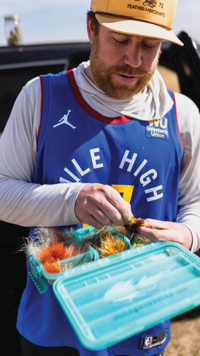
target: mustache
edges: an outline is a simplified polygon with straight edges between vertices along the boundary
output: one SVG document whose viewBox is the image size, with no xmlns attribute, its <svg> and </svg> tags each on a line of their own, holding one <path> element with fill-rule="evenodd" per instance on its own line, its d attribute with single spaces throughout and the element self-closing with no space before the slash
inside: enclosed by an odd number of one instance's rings
<svg viewBox="0 0 200 356">
<path fill-rule="evenodd" d="M 109 71 L 112 73 L 117 73 L 131 76 L 135 76 L 142 77 L 147 75 L 150 73 L 148 73 L 144 70 L 137 68 L 133 68 L 128 65 L 124 65 L 126 66 L 113 66 L 109 68 Z"/>
</svg>

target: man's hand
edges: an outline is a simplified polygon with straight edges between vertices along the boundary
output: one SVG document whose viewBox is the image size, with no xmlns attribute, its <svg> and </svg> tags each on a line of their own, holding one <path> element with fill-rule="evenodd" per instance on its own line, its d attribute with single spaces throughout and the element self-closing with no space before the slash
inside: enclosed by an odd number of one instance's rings
<svg viewBox="0 0 200 356">
<path fill-rule="evenodd" d="M 171 222 L 163 222 L 158 220 L 150 219 L 146 219 L 145 222 L 145 227 L 140 227 L 139 229 L 139 233 L 143 236 L 153 241 L 170 241 L 177 242 L 181 244 L 185 247 L 190 250 L 191 249 L 193 240 L 192 235 L 189 229 L 184 225 L 179 223 Z"/>
<path fill-rule="evenodd" d="M 132 215 L 131 208 L 130 204 L 125 201 L 116 190 L 111 187 L 107 185 L 98 185 L 88 184 L 83 187 L 78 196 L 76 201 L 75 208 L 75 213 L 78 219 L 82 222 L 92 226 L 99 229 L 106 225 L 110 225 L 113 223 L 117 225 L 123 225 L 127 223 L 131 220 Z"/>
</svg>

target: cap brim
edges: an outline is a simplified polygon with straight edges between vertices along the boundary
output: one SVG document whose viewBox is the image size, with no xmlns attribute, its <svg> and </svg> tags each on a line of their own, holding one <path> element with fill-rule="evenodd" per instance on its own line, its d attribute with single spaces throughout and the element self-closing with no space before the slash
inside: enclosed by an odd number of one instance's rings
<svg viewBox="0 0 200 356">
<path fill-rule="evenodd" d="M 134 35 L 164 40 L 174 43 L 178 45 L 183 46 L 183 44 L 173 32 L 172 30 L 168 30 L 158 25 L 156 25 L 142 21 L 139 21 L 121 18 L 116 18 L 112 16 L 113 17 L 96 14 L 95 15 L 99 23 L 105 27 L 111 30 L 116 32 L 130 35 Z"/>
</svg>

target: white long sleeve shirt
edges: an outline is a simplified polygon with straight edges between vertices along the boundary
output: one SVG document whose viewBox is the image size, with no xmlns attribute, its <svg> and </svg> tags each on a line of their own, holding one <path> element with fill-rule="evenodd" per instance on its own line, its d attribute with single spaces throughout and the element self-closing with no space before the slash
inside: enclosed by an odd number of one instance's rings
<svg viewBox="0 0 200 356">
<path fill-rule="evenodd" d="M 59 226 L 79 223 L 74 211 L 76 199 L 84 183 L 61 183 L 50 185 L 42 185 L 33 183 L 35 166 L 37 157 L 37 140 L 40 123 L 41 109 L 41 91 L 39 78 L 36 78 L 26 84 L 19 95 L 15 103 L 9 119 L 0 140 L 0 196 L 1 200 L 0 211 L 0 220 L 24 226 Z M 184 147 L 184 158 L 180 174 L 177 222 L 185 224 L 190 230 L 193 236 L 192 252 L 196 252 L 200 247 L 200 120 L 198 108 L 190 99 L 181 94 L 175 93 L 179 127 Z M 159 119 L 169 111 L 173 104 L 162 79 L 158 71 L 156 71 L 151 81 L 145 90 L 132 98 L 120 101 L 109 97 L 94 85 L 84 73 L 84 68 L 90 63 L 84 63 L 74 70 L 75 79 L 83 97 L 90 106 L 103 115 L 109 117 L 115 117 L 119 115 L 124 115 L 146 121 Z"/>
</svg>

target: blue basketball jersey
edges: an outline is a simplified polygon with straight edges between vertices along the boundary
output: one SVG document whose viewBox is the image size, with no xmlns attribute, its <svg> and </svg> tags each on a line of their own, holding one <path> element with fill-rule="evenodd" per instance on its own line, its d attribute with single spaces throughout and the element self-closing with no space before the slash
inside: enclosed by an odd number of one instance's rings
<svg viewBox="0 0 200 356">
<path fill-rule="evenodd" d="M 98 113 L 85 102 L 75 82 L 73 71 L 59 73 L 55 75 L 49 75 L 41 77 L 42 93 L 42 115 L 38 143 L 38 156 L 36 164 L 34 182 L 42 184 L 71 183 L 80 182 L 98 184 L 108 184 L 118 191 L 131 205 L 133 214 L 137 217 L 146 218 L 152 218 L 165 221 L 175 221 L 177 212 L 178 200 L 178 189 L 180 169 L 183 157 L 183 148 L 177 123 L 175 101 L 172 91 L 168 91 L 175 104 L 172 108 L 161 120 L 151 121 L 142 121 L 123 116 L 112 118 L 105 117 Z M 87 350 L 81 345 L 56 299 L 50 286 L 46 294 L 40 295 L 28 275 L 26 288 L 23 294 L 18 314 L 17 328 L 22 335 L 33 343 L 43 346 L 68 346 L 77 348 L 81 355 L 96 355 L 100 356 L 120 354 L 129 355 L 154 355 L 160 353 L 166 346 L 170 338 L 170 321 L 165 322 L 107 349 L 96 352 Z M 141 340 L 163 333 L 167 326 L 168 333 L 163 344 L 152 348 L 141 348 Z"/>
</svg>

